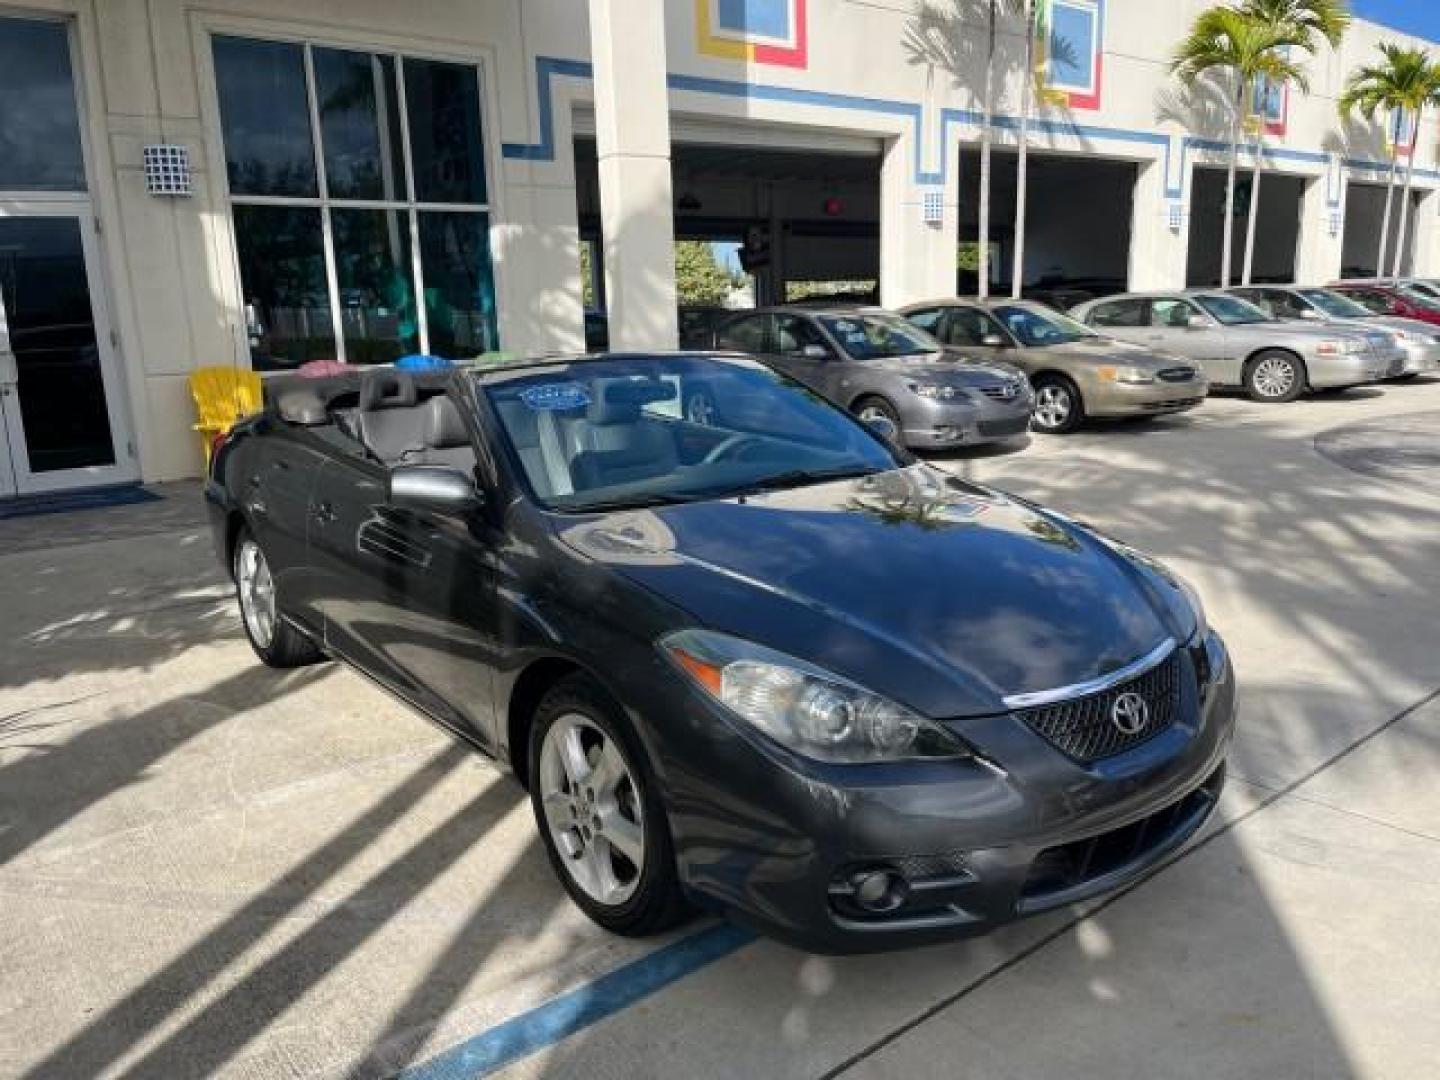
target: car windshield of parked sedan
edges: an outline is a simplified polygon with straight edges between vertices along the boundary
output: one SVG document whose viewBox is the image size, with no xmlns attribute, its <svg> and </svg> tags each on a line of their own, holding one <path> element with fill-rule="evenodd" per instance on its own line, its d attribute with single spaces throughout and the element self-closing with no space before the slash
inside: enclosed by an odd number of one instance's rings
<svg viewBox="0 0 1440 1080">
<path fill-rule="evenodd" d="M 993 309 L 993 313 L 1011 333 L 1026 346 L 1038 347 L 1064 344 L 1097 337 L 1096 332 L 1058 312 L 1042 312 L 1028 306 L 1008 305 Z"/>
<path fill-rule="evenodd" d="M 1202 294 L 1194 297 L 1197 303 L 1209 314 L 1223 325 L 1231 326 L 1264 323 L 1276 321 L 1262 309 L 1249 302 L 1235 297 L 1216 294 Z"/>
<path fill-rule="evenodd" d="M 1431 309 L 1440 310 L 1440 298 L 1430 291 L 1408 284 L 1395 286 L 1395 289 L 1409 302 Z"/>
<path fill-rule="evenodd" d="M 856 313 L 843 315 L 822 315 L 818 317 L 822 325 L 853 359 L 880 359 L 930 354 L 941 350 L 942 346 L 936 339 L 902 317 L 885 313 Z"/>
<path fill-rule="evenodd" d="M 1334 318 L 1370 318 L 1373 314 L 1370 310 L 1346 296 L 1326 289 L 1301 289 L 1299 295 L 1323 313 Z"/>
<path fill-rule="evenodd" d="M 806 388 L 758 362 L 734 358 L 686 357 L 604 358 L 479 377 L 482 391 L 498 418 L 503 440 L 538 502 L 547 508 L 570 512 L 603 511 L 738 496 L 887 471 L 911 463 L 866 426 Z"/>
</svg>

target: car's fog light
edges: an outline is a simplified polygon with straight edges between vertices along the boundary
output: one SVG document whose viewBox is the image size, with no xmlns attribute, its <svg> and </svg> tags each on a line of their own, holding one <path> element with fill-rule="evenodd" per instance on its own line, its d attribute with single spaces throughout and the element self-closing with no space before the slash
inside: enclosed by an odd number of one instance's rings
<svg viewBox="0 0 1440 1080">
<path fill-rule="evenodd" d="M 855 905 L 868 912 L 875 913 L 886 913 L 894 911 L 904 903 L 909 893 L 909 885 L 905 878 L 895 871 L 887 869 L 864 870 L 851 877 Z"/>
</svg>

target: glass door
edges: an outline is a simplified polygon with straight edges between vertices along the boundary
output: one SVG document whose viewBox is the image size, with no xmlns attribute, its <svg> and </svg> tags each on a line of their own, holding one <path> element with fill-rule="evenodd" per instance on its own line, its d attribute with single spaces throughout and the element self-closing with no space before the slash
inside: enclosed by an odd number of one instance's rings
<svg viewBox="0 0 1440 1080">
<path fill-rule="evenodd" d="M 88 202 L 12 201 L 0 196 L 0 494 L 29 493 L 133 480 L 137 475 L 122 414 L 110 333 L 96 281 L 97 255 Z"/>
</svg>

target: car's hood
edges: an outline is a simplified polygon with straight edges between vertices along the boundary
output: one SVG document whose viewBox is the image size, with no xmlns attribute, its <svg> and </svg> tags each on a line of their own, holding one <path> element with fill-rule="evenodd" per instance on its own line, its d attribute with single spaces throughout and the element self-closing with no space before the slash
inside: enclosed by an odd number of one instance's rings
<svg viewBox="0 0 1440 1080">
<path fill-rule="evenodd" d="M 1063 687 L 1105 674 L 1150 652 L 1162 639 L 1187 635 L 1153 578 L 1084 530 L 923 464 L 875 476 L 747 497 L 629 511 L 584 519 L 559 530 L 560 541 L 681 607 L 701 624 L 802 657 L 936 717 L 1002 712 L 1004 695 Z"/>
<path fill-rule="evenodd" d="M 1021 378 L 1019 370 L 1007 364 L 986 359 L 978 359 L 962 352 L 948 349 L 942 352 L 911 356 L 867 359 L 859 362 L 876 370 L 918 378 L 964 384 L 973 383 L 991 384 L 996 380 Z"/>
<path fill-rule="evenodd" d="M 1094 361 L 1098 363 L 1120 363 L 1142 367 L 1153 366 L 1159 368 L 1182 366 L 1195 366 L 1173 354 L 1140 345 L 1102 337 L 1079 341 L 1026 348 L 1028 354 L 1051 354 L 1059 357 Z"/>
<path fill-rule="evenodd" d="M 1438 333 L 1435 325 L 1421 320 L 1397 316 L 1386 316 L 1376 315 L 1363 320 L 1357 319 L 1353 321 L 1364 327 L 1379 327 L 1384 329 L 1402 331 L 1408 334 L 1421 334 L 1432 339 Z"/>
</svg>

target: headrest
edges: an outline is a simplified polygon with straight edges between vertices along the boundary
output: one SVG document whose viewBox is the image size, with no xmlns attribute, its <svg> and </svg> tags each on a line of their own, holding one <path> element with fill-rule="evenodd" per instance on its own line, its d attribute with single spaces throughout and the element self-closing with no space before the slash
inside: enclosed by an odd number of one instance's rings
<svg viewBox="0 0 1440 1080">
<path fill-rule="evenodd" d="M 424 415 L 423 442 L 427 449 L 447 449 L 470 445 L 470 437 L 457 406 L 446 394 L 430 397 L 425 404 Z"/>
<path fill-rule="evenodd" d="M 413 406 L 417 403 L 417 391 L 415 382 L 409 375 L 386 368 L 377 368 L 366 371 L 362 380 L 359 397 L 359 407 L 361 411 Z"/>
<path fill-rule="evenodd" d="M 276 408 L 281 419 L 289 423 L 301 426 L 322 426 L 330 421 L 325 404 L 318 393 L 308 389 L 298 389 L 284 392 L 280 395 L 276 403 Z"/>
<path fill-rule="evenodd" d="M 588 422 L 597 425 L 631 423 L 639 419 L 644 405 L 662 401 L 673 400 L 678 397 L 678 388 L 673 384 L 658 379 L 596 379 L 593 385 L 594 394 L 587 413 Z"/>
</svg>

